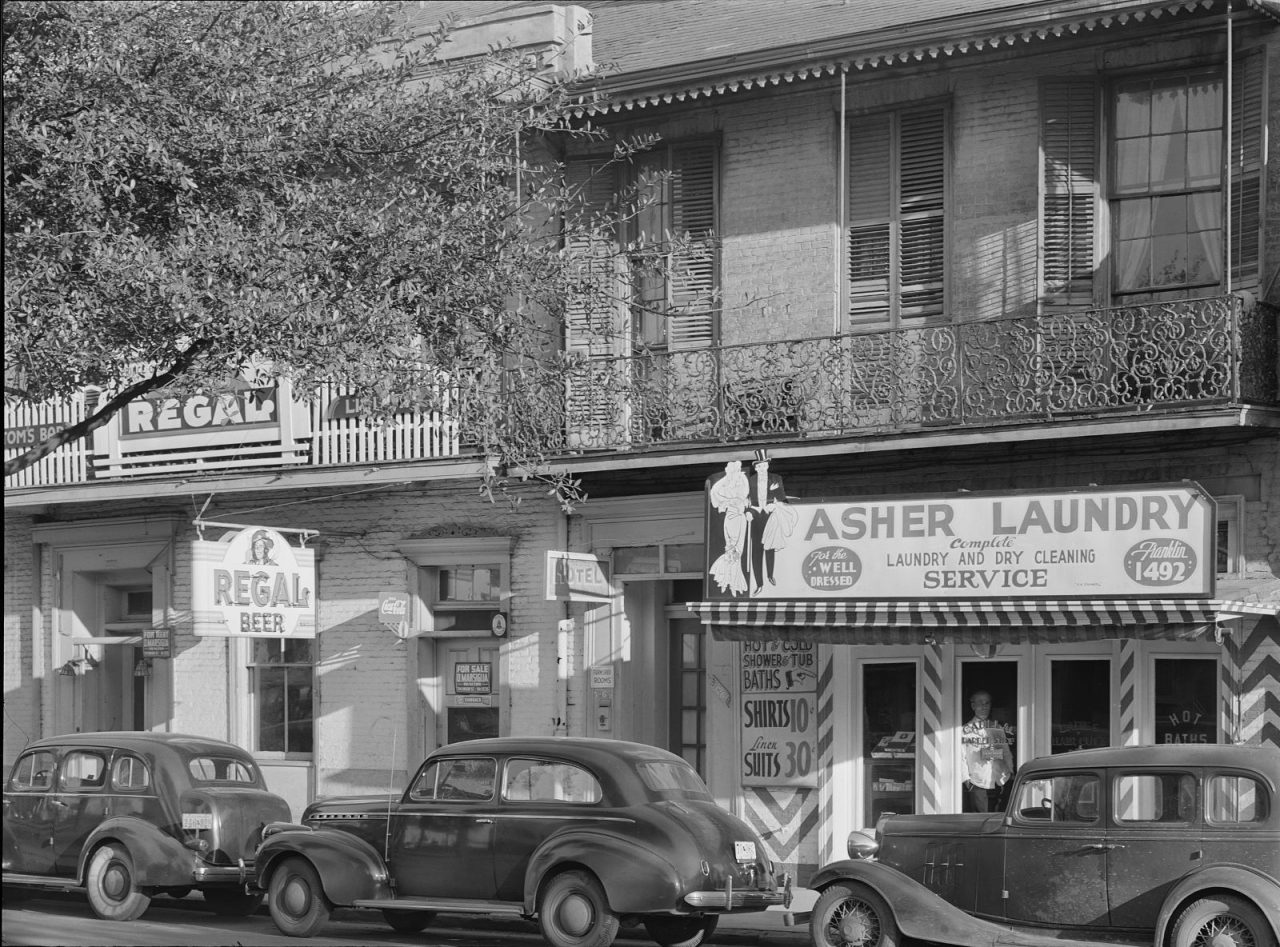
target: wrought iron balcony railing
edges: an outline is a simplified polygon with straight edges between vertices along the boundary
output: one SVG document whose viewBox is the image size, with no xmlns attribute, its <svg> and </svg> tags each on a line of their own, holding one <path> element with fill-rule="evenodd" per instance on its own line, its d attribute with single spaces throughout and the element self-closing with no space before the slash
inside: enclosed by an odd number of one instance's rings
<svg viewBox="0 0 1280 947">
<path fill-rule="evenodd" d="M 571 375 L 562 429 L 551 404 L 542 419 L 550 442 L 564 430 L 563 451 L 633 451 L 692 442 L 731 443 L 747 439 L 818 438 L 1060 420 L 1109 413 L 1141 413 L 1229 403 L 1277 404 L 1277 308 L 1263 304 L 1243 305 L 1235 295 L 1207 299 L 1057 313 L 1033 317 L 950 324 L 584 361 Z"/>
<path fill-rule="evenodd" d="M 503 419 L 516 442 L 540 444 L 547 455 L 640 451 L 747 441 L 834 438 L 1031 423 L 1047 424 L 1105 415 L 1155 414 L 1222 405 L 1277 405 L 1277 319 L 1280 309 L 1262 303 L 1245 307 L 1235 295 L 1207 299 L 996 320 L 583 360 L 564 377 L 538 373 L 508 375 L 508 394 L 518 391 L 524 409 Z M 363 421 L 337 388 L 297 403 L 283 386 L 254 397 L 255 417 L 232 415 L 230 421 L 255 421 L 242 429 L 226 423 L 201 431 L 201 414 L 155 416 L 139 411 L 5 479 L 7 488 L 59 485 L 98 479 L 197 474 L 247 468 L 356 466 L 469 455 L 470 438 L 450 413 L 405 413 L 384 426 Z M 83 396 L 65 405 L 6 405 L 6 458 L 22 451 L 49 429 L 58 430 L 86 416 Z M 460 402 L 450 405 L 463 417 L 469 410 Z"/>
</svg>

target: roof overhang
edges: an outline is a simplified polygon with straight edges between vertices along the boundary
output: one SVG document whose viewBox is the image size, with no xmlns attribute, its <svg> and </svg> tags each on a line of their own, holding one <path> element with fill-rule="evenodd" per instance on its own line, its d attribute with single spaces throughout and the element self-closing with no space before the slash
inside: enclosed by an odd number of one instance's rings
<svg viewBox="0 0 1280 947">
<path fill-rule="evenodd" d="M 597 85 L 592 102 L 584 96 L 580 115 L 601 115 L 704 98 L 897 65 L 909 65 L 1034 46 L 1080 35 L 1145 25 L 1155 25 L 1228 11 L 1231 0 L 1164 0 L 1160 2 L 1100 2 L 1096 0 L 1039 1 L 868 32 L 838 35 L 799 46 L 771 48 L 727 57 L 622 74 Z M 1279 0 L 1237 0 L 1235 11 L 1280 18 Z"/>
<path fill-rule="evenodd" d="M 1244 617 L 1280 616 L 1280 605 L 1235 602 L 1212 599 L 1176 599 L 1142 600 L 1102 598 L 1095 599 L 991 600 L 798 601 L 778 600 L 693 602 L 688 606 L 719 640 L 748 641 L 785 639 L 834 644 L 1053 643 L 1122 638 L 1192 640 L 1212 635 L 1220 640 L 1223 622 Z"/>
</svg>

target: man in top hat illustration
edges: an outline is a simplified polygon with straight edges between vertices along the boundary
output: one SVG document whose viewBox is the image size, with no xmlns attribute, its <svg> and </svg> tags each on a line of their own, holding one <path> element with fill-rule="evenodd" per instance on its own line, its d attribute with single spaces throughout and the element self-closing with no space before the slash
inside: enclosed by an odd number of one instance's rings
<svg viewBox="0 0 1280 947">
<path fill-rule="evenodd" d="M 766 582 L 771 586 L 776 585 L 774 572 L 777 549 L 784 547 L 798 519 L 798 515 L 786 502 L 786 495 L 781 477 L 770 471 L 770 461 L 766 450 L 756 450 L 752 473 L 748 476 L 749 486 L 747 513 L 749 524 L 748 574 L 752 595 L 761 594 Z"/>
</svg>

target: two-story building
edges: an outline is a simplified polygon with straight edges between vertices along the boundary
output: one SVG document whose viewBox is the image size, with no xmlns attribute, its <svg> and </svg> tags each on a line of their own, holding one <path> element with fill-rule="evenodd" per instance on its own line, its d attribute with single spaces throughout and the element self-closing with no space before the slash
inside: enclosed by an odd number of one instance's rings
<svg viewBox="0 0 1280 947">
<path fill-rule="evenodd" d="M 846 0 L 538 3 L 423 2 L 414 9 L 425 29 L 452 13 L 476 36 L 560 42 L 607 70 L 582 101 L 581 119 L 621 140 L 656 136 L 654 147 L 616 163 L 610 141 L 565 141 L 561 160 L 590 207 L 634 188 L 641 201 L 589 270 L 602 291 L 569 308 L 564 340 L 581 365 L 549 426 L 558 468 L 580 478 L 589 499 L 568 515 L 532 486 L 515 509 L 475 495 L 482 458 L 467 455 L 445 417 L 405 417 L 395 432 L 367 429 L 335 393 L 303 398 L 277 389 L 222 406 L 217 434 L 199 407 L 128 411 L 99 435 L 6 482 L 5 761 L 30 737 L 73 729 L 145 727 L 226 735 L 256 752 L 291 798 L 384 787 L 431 746 L 489 732 L 591 735 L 642 740 L 686 754 L 721 800 L 757 825 L 777 858 L 800 872 L 839 853 L 844 835 L 886 811 L 959 812 L 965 775 L 961 735 L 974 691 L 988 691 L 1018 761 L 1082 746 L 1180 741 L 1280 743 L 1280 431 L 1277 361 L 1280 185 L 1267 141 L 1280 127 L 1280 8 L 1263 0 L 1017 2 L 942 0 L 895 6 Z M 19 433 L 57 419 L 11 409 L 6 429 Z M 663 240 L 673 248 L 663 269 L 645 258 Z"/>
</svg>

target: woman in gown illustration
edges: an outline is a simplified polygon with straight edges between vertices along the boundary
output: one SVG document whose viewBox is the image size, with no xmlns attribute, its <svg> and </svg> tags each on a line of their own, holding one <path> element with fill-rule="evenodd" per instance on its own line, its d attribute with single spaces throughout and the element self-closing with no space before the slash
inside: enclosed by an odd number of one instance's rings
<svg viewBox="0 0 1280 947">
<path fill-rule="evenodd" d="M 746 592 L 748 587 L 743 560 L 743 551 L 747 528 L 747 519 L 745 513 L 749 499 L 749 482 L 742 469 L 742 461 L 732 461 L 726 464 L 724 476 L 710 488 L 710 501 L 712 506 L 723 515 L 724 552 L 711 564 L 711 576 L 721 590 L 736 595 Z"/>
</svg>

